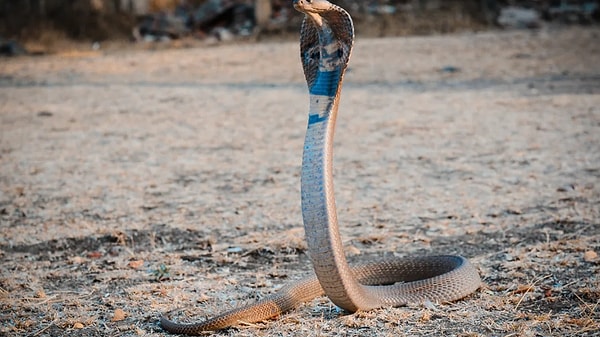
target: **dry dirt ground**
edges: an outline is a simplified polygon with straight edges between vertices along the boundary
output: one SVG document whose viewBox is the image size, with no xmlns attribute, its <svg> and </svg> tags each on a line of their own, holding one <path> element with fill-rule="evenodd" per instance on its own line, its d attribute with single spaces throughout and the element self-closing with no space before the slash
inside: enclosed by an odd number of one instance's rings
<svg viewBox="0 0 600 337">
<path fill-rule="evenodd" d="M 303 238 L 299 191 L 299 169 L 309 101 L 298 58 L 297 42 L 209 46 L 186 49 L 64 53 L 59 55 L 0 60 L 0 336 L 165 336 L 157 322 L 161 313 L 172 311 L 176 320 L 195 321 L 258 298 L 311 271 Z M 335 147 L 335 182 L 343 238 L 352 262 L 384 255 L 464 254 L 478 267 L 484 283 L 479 291 L 459 302 L 376 310 L 349 315 L 336 309 L 326 298 L 319 298 L 277 319 L 217 332 L 224 336 L 599 336 L 600 322 L 600 28 L 575 28 L 532 32 L 499 32 L 432 37 L 358 39 L 343 93 Z"/>
</svg>

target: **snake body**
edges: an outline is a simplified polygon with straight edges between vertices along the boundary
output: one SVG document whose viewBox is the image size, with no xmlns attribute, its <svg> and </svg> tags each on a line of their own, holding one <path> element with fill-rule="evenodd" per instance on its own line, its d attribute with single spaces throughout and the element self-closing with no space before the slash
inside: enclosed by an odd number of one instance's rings
<svg viewBox="0 0 600 337">
<path fill-rule="evenodd" d="M 343 77 L 351 54 L 354 37 L 353 23 L 349 14 L 343 9 L 324 0 L 294 0 L 294 7 L 305 15 L 301 31 L 301 60 L 310 95 L 310 102 L 307 131 L 304 146 L 301 179 L 302 212 L 309 255 L 315 271 L 315 275 L 285 286 L 277 292 L 257 302 L 240 307 L 199 323 L 184 324 L 172 322 L 163 316 L 160 321 L 163 328 L 172 333 L 194 335 L 209 330 L 216 330 L 239 324 L 261 321 L 281 314 L 292 309 L 299 304 L 325 294 L 338 306 L 350 312 L 429 301 L 444 302 L 460 299 L 475 291 L 481 285 L 477 270 L 462 256 L 436 256 L 401 258 L 390 258 L 349 266 L 346 260 L 338 227 L 332 175 L 333 139 Z"/>
</svg>

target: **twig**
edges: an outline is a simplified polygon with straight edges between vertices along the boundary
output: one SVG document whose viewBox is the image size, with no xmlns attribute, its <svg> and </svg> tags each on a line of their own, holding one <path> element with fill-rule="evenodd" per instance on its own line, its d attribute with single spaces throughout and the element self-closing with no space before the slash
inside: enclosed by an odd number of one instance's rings
<svg viewBox="0 0 600 337">
<path fill-rule="evenodd" d="M 36 332 L 29 335 L 31 337 L 37 336 L 39 335 L 48 329 L 52 326 L 54 326 L 58 320 L 54 320 L 45 327 L 41 329 Z"/>
<path fill-rule="evenodd" d="M 36 301 L 36 305 L 40 305 L 48 302 L 57 298 L 58 296 L 59 295 L 55 294 L 51 296 L 47 296 L 41 299 L 41 301 L 37 302 Z M 40 300 L 40 298 L 36 298 L 28 297 L 27 298 L 23 298 L 23 300 L 30 301 L 35 301 Z"/>
<path fill-rule="evenodd" d="M 550 275 L 547 275 L 547 276 L 540 278 L 536 280 L 534 279 L 533 283 L 530 284 L 519 300 L 515 307 L 515 309 L 516 311 L 523 300 L 526 295 L 535 287 L 537 283 L 546 279 L 550 277 Z"/>
<path fill-rule="evenodd" d="M 588 318 L 592 319 L 591 318 L 592 314 L 593 314 L 597 307 L 600 303 L 600 300 L 593 305 L 593 307 L 588 303 L 583 300 L 577 293 L 573 292 L 572 292 L 580 301 L 584 306 L 585 310 L 583 311 L 589 311 L 589 313 L 587 313 Z"/>
</svg>

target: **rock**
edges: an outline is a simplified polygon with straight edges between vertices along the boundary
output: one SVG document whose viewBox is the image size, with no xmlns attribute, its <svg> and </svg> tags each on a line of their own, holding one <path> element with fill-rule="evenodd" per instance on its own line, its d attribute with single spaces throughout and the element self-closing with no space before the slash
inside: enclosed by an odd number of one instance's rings
<svg viewBox="0 0 600 337">
<path fill-rule="evenodd" d="M 125 311 L 119 308 L 118 308 L 114 310 L 112 321 L 114 322 L 121 321 L 125 319 L 126 315 Z"/>
<path fill-rule="evenodd" d="M 593 262 L 597 260 L 598 259 L 598 255 L 595 251 L 591 250 L 584 252 L 584 261 L 589 262 Z"/>
</svg>

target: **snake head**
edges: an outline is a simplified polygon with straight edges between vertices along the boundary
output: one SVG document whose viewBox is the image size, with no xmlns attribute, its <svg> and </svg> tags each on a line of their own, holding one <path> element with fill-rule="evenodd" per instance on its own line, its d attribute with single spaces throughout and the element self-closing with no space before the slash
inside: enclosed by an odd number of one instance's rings
<svg viewBox="0 0 600 337">
<path fill-rule="evenodd" d="M 296 10 L 305 14 L 313 19 L 318 26 L 322 26 L 322 20 L 321 13 L 331 10 L 335 6 L 328 1 L 324 0 L 293 0 L 293 5 Z"/>
</svg>

